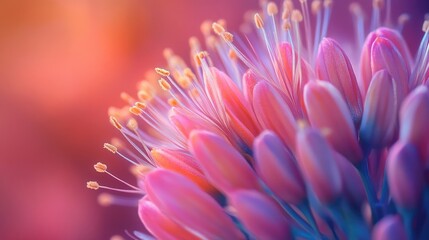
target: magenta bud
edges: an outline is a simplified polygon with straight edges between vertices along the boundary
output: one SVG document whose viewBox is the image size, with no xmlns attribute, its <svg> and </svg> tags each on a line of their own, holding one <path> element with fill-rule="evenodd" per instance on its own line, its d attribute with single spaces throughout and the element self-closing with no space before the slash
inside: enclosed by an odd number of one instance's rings
<svg viewBox="0 0 429 240">
<path fill-rule="evenodd" d="M 325 81 L 311 81 L 304 87 L 304 100 L 310 122 L 313 126 L 323 131 L 327 134 L 326 138 L 336 151 L 342 154 L 350 161 L 354 164 L 359 163 L 362 159 L 363 155 L 357 140 L 357 136 L 350 112 L 347 107 L 347 105 L 338 90 L 331 84 Z"/>
<path fill-rule="evenodd" d="M 400 217 L 397 215 L 389 215 L 380 220 L 374 227 L 372 234 L 372 239 L 375 240 L 402 240 L 407 239 L 407 237 L 405 229 Z"/>
<path fill-rule="evenodd" d="M 320 44 L 316 65 L 317 78 L 328 81 L 334 85 L 339 91 L 346 102 L 352 116 L 353 121 L 357 127 L 359 125 L 362 117 L 363 105 L 357 81 L 352 66 L 348 57 L 335 40 L 328 38 L 324 38 Z"/>
<path fill-rule="evenodd" d="M 200 239 L 191 233 L 182 226 L 171 219 L 159 210 L 157 206 L 151 202 L 145 199 L 141 199 L 139 203 L 138 214 L 146 229 L 155 237 L 159 239 L 173 240 L 180 239 L 186 239 L 195 240 Z"/>
<path fill-rule="evenodd" d="M 419 86 L 407 97 L 402 106 L 400 112 L 400 139 L 406 142 L 410 142 L 417 146 L 422 161 L 428 163 L 429 159 L 429 113 L 429 91 L 428 87 L 424 86 Z"/>
<path fill-rule="evenodd" d="M 257 137 L 254 143 L 254 149 L 255 167 L 259 175 L 271 190 L 279 197 L 286 202 L 292 204 L 297 205 L 303 202 L 306 197 L 306 193 L 305 186 L 294 157 L 290 151 L 285 147 L 280 138 L 276 136 L 273 132 L 265 131 Z"/>
<path fill-rule="evenodd" d="M 258 120 L 263 127 L 267 129 L 271 130 L 276 133 L 291 150 L 294 151 L 295 147 L 296 122 L 290 110 L 290 109 L 276 89 L 275 89 L 267 83 L 262 81 L 255 85 L 253 95 L 253 107 Z"/>
<path fill-rule="evenodd" d="M 199 130 L 195 130 L 190 135 L 188 143 L 190 151 L 194 156 L 200 165 L 205 175 L 211 184 L 224 193 L 240 189 L 260 189 L 259 183 L 255 173 L 246 160 L 228 141 L 221 137 L 211 132 Z"/>
<path fill-rule="evenodd" d="M 398 107 L 396 97 L 396 92 L 393 80 L 386 70 L 381 70 L 374 74 L 366 96 L 363 116 L 359 134 L 361 140 L 364 144 L 373 148 L 382 148 L 391 145 L 397 136 L 398 128 Z"/>
<path fill-rule="evenodd" d="M 371 68 L 371 50 L 374 42 L 377 37 L 382 37 L 391 41 L 391 42 L 398 50 L 401 56 L 405 58 L 404 62 L 406 66 L 406 69 L 410 69 L 410 64 L 412 61 L 411 55 L 405 41 L 400 33 L 394 30 L 389 28 L 381 27 L 370 33 L 367 37 L 363 46 L 360 63 L 361 67 L 361 80 L 359 84 L 363 97 L 365 97 L 366 93 L 371 81 L 373 73 L 376 73 Z"/>
<path fill-rule="evenodd" d="M 153 171 L 146 176 L 145 183 L 145 187 L 150 200 L 167 216 L 182 226 L 187 229 L 192 229 L 195 233 L 209 239 L 243 239 L 243 236 L 231 219 L 212 197 L 203 191 L 195 184 L 190 180 L 180 174 L 166 170 L 162 170 L 158 169 Z"/>
<path fill-rule="evenodd" d="M 257 239 L 275 240 L 278 239 L 292 239 L 288 221 L 287 220 L 280 207 L 274 203 L 271 199 L 259 192 L 247 190 L 242 190 L 236 191 L 228 195 L 229 202 L 235 211 L 240 220 L 248 231 Z"/>
<path fill-rule="evenodd" d="M 397 206 L 407 209 L 416 209 L 421 201 L 424 182 L 424 170 L 416 148 L 412 143 L 397 142 L 391 149 L 386 164 L 386 169 L 390 192 L 393 199 Z"/>
<path fill-rule="evenodd" d="M 309 188 L 313 191 L 321 203 L 326 204 L 332 203 L 334 201 L 342 194 L 342 186 L 340 173 L 334 157 L 334 153 L 329 144 L 321 134 L 320 132 L 312 128 L 307 128 L 298 132 L 297 137 L 297 150 L 298 164 Z"/>
</svg>

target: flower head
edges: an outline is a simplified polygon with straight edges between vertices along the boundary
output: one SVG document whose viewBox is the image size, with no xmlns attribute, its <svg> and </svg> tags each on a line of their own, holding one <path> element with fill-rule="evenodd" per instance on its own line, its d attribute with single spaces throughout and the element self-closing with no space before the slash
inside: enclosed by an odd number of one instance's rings
<svg viewBox="0 0 429 240">
<path fill-rule="evenodd" d="M 205 47 L 195 38 L 190 39 L 192 62 L 190 66 L 168 48 L 164 53 L 168 64 L 167 68 L 156 68 L 159 86 L 142 82 L 136 99 L 127 94 L 120 95 L 130 106 L 123 109 L 110 109 L 111 121 L 129 144 L 116 140 L 103 146 L 133 164 L 139 186 L 126 183 L 109 172 L 105 164 L 97 163 L 94 167 L 99 172 L 109 174 L 131 188 L 115 190 L 140 194 L 139 215 L 149 233 L 160 239 L 338 239 L 338 237 L 366 239 L 372 235 L 376 239 L 385 239 L 396 226 L 401 228 L 394 230 L 409 237 L 429 237 L 424 229 L 429 213 L 423 190 L 429 183 L 424 177 L 429 167 L 428 109 L 429 43 L 429 22 L 425 21 L 423 39 L 414 60 L 401 33 L 404 20 L 396 27 L 391 24 L 390 13 L 391 2 L 387 1 L 385 22 L 380 19 L 383 1 L 375 0 L 370 28 L 365 28 L 363 11 L 356 2 L 350 8 L 355 18 L 358 42 L 353 45 L 361 54 L 349 54 L 343 49 L 341 41 L 326 37 L 333 6 L 332 0 L 299 1 L 299 6 L 291 0 L 285 0 L 281 8 L 273 2 L 261 1 L 262 11 L 254 13 L 243 26 L 243 35 L 229 32 L 224 21 L 204 22 L 201 27 L 205 40 Z M 88 182 L 88 187 L 94 189 L 113 189 L 94 182 Z M 367 206 L 370 212 L 362 210 L 360 206 Z"/>
</svg>

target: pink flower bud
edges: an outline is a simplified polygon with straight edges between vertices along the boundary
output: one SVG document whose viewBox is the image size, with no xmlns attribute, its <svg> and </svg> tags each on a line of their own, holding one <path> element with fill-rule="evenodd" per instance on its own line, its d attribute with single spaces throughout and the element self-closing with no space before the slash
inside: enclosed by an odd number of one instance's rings
<svg viewBox="0 0 429 240">
<path fill-rule="evenodd" d="M 287 220 L 279 206 L 266 196 L 256 191 L 243 190 L 239 191 L 235 191 L 228 195 L 230 204 L 236 211 L 237 215 L 247 230 L 257 239 L 275 240 L 276 239 L 292 239 L 288 221 Z"/>
<path fill-rule="evenodd" d="M 419 86 L 407 97 L 402 106 L 400 112 L 400 139 L 406 142 L 410 142 L 417 146 L 422 161 L 428 164 L 429 158 L 429 123 L 429 91 L 428 87 L 424 86 Z"/>
<path fill-rule="evenodd" d="M 257 137 L 254 143 L 254 147 L 255 167 L 259 175 L 273 192 L 283 200 L 288 203 L 296 205 L 301 204 L 306 197 L 305 186 L 300 172 L 296 164 L 295 159 L 291 152 L 287 149 L 279 138 L 273 133 L 269 131 L 264 131 L 261 135 Z"/>
<path fill-rule="evenodd" d="M 151 202 L 145 199 L 141 199 L 139 203 L 139 207 L 138 212 L 140 219 L 143 223 L 148 231 L 157 238 L 160 239 L 172 240 L 181 239 L 193 239 L 197 240 L 199 238 L 191 233 L 182 226 L 171 219 L 159 210 L 157 206 Z"/>
<path fill-rule="evenodd" d="M 191 152 L 200 164 L 205 175 L 211 184 L 224 193 L 240 189 L 260 189 L 256 174 L 241 154 L 235 149 L 223 138 L 213 133 L 206 131 L 196 130 L 191 133 L 188 144 Z"/>
<path fill-rule="evenodd" d="M 352 66 L 348 57 L 335 40 L 328 38 L 324 38 L 320 44 L 316 65 L 316 71 L 319 79 L 328 81 L 334 85 L 338 89 L 342 96 L 346 101 L 354 122 L 356 126 L 359 126 L 362 117 L 363 105 L 360 92 Z"/>
<path fill-rule="evenodd" d="M 155 170 L 147 175 L 145 182 L 145 187 L 150 200 L 166 215 L 183 227 L 191 229 L 204 237 L 210 239 L 243 239 L 241 232 L 235 226 L 230 218 L 216 202 L 216 201 L 191 181 L 182 175 L 166 170 Z"/>
<path fill-rule="evenodd" d="M 375 225 L 375 226 L 372 233 L 372 239 L 375 240 L 402 240 L 407 239 L 405 229 L 400 217 L 396 215 L 391 215 L 385 217 Z"/>
<path fill-rule="evenodd" d="M 334 158 L 334 153 L 328 143 L 318 131 L 311 128 L 301 130 L 297 135 L 297 150 L 298 164 L 305 180 L 308 185 L 322 204 L 328 204 L 337 199 L 342 192 L 342 186 L 340 173 Z"/>
<path fill-rule="evenodd" d="M 382 148 L 391 145 L 397 136 L 398 128 L 398 108 L 394 83 L 389 73 L 385 70 L 382 70 L 374 74 L 374 75 L 368 90 L 366 97 L 363 117 L 359 135 L 362 142 L 367 145 L 374 148 Z"/>
<path fill-rule="evenodd" d="M 346 104 L 338 90 L 331 84 L 325 81 L 311 81 L 304 87 L 304 95 L 305 105 L 307 109 L 308 116 L 312 126 L 327 132 L 326 138 L 336 151 L 342 154 L 350 161 L 355 164 L 361 161 L 362 157 L 362 152 L 358 143 L 356 133 L 351 116 Z"/>
<path fill-rule="evenodd" d="M 265 82 L 260 82 L 255 85 L 253 95 L 253 107 L 258 120 L 263 127 L 271 130 L 276 133 L 293 152 L 295 148 L 295 143 L 296 123 L 294 118 L 292 115 L 288 106 L 278 92 L 271 86 Z"/>
<path fill-rule="evenodd" d="M 389 185 L 390 193 L 394 201 L 398 206 L 410 209 L 414 209 L 418 207 L 420 200 L 421 202 L 424 181 L 423 170 L 424 169 L 420 160 L 417 150 L 412 143 L 397 142 L 391 149 L 386 164 L 386 169 Z"/>
</svg>

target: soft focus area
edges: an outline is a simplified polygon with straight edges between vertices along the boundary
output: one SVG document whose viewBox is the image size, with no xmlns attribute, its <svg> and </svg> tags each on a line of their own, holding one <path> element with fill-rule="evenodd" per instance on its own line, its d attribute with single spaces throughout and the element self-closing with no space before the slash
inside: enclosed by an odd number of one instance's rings
<svg viewBox="0 0 429 240">
<path fill-rule="evenodd" d="M 0 239 L 107 239 L 116 234 L 126 236 L 125 231 L 142 230 L 135 207 L 101 207 L 97 202 L 98 192 L 87 189 L 85 185 L 87 180 L 96 180 L 107 186 L 122 186 L 110 178 L 97 174 L 92 167 L 95 162 L 102 161 L 109 165 L 109 170 L 121 178 L 133 181 L 126 162 L 102 149 L 103 143 L 120 134 L 109 124 L 107 112 L 108 106 L 122 106 L 119 94 L 124 91 L 134 94 L 137 82 L 143 79 L 147 71 L 158 66 L 165 66 L 161 51 L 168 46 L 188 61 L 188 37 L 195 35 L 200 37 L 200 23 L 207 19 L 216 20 L 221 18 L 227 21 L 229 29 L 238 29 L 245 11 L 258 8 L 258 0 L 64 0 L 0 0 L 0 233 Z M 407 41 L 416 46 L 421 36 L 411 36 L 406 33 L 419 33 L 425 9 L 415 7 L 427 5 L 426 0 L 412 0 L 399 9 L 393 9 L 394 17 L 403 12 L 413 13 L 412 17 L 404 32 Z M 349 12 L 341 11 L 334 13 L 332 24 L 341 24 L 344 32 L 351 31 L 351 19 L 341 19 Z M 335 8 L 349 9 L 344 1 L 335 2 Z M 364 6 L 369 7 L 372 1 L 362 1 Z"/>
</svg>

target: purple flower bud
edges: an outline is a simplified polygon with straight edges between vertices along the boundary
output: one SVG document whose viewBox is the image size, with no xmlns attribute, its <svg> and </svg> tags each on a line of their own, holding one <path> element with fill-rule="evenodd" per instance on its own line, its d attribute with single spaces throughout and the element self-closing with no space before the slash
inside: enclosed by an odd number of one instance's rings
<svg viewBox="0 0 429 240">
<path fill-rule="evenodd" d="M 247 230 L 257 239 L 275 240 L 276 239 L 293 239 L 290 231 L 289 224 L 285 216 L 279 206 L 274 203 L 271 199 L 259 192 L 247 190 L 242 190 L 240 191 L 235 191 L 228 195 L 230 204 L 236 211 L 237 215 Z"/>
<path fill-rule="evenodd" d="M 382 148 L 393 143 L 398 131 L 398 108 L 394 83 L 389 73 L 385 70 L 382 70 L 374 74 L 374 75 L 368 90 L 366 97 L 363 117 L 359 135 L 362 142 L 374 148 Z"/>
<path fill-rule="evenodd" d="M 298 164 L 305 180 L 308 185 L 315 194 L 318 199 L 323 203 L 326 204 L 330 203 L 338 198 L 342 192 L 342 186 L 340 173 L 334 157 L 334 153 L 328 143 L 320 133 L 316 129 L 308 128 L 300 131 L 297 135 L 297 150 Z"/>
<path fill-rule="evenodd" d="M 423 167 L 416 148 L 412 143 L 397 142 L 391 149 L 386 164 L 386 171 L 389 184 L 390 193 L 397 206 L 409 209 L 413 209 L 417 208 L 422 198 L 423 184 L 424 184 Z"/>
<path fill-rule="evenodd" d="M 273 133 L 269 131 L 264 131 L 261 135 L 257 137 L 254 143 L 254 147 L 255 167 L 259 175 L 273 192 L 283 200 L 288 203 L 296 205 L 301 204 L 306 197 L 305 186 L 300 172 L 296 164 L 295 159 L 291 152 L 287 149 L 279 138 Z"/>
<path fill-rule="evenodd" d="M 372 233 L 372 239 L 375 240 L 402 240 L 407 239 L 405 229 L 400 217 L 396 215 L 391 215 L 385 217 L 375 225 L 375 226 Z"/>
<path fill-rule="evenodd" d="M 176 222 L 188 228 L 209 239 L 242 239 L 243 237 L 230 218 L 216 202 L 216 201 L 191 181 L 182 175 L 166 170 L 155 170 L 147 175 L 145 181 L 145 187 L 150 200 L 166 215 Z"/>
</svg>

